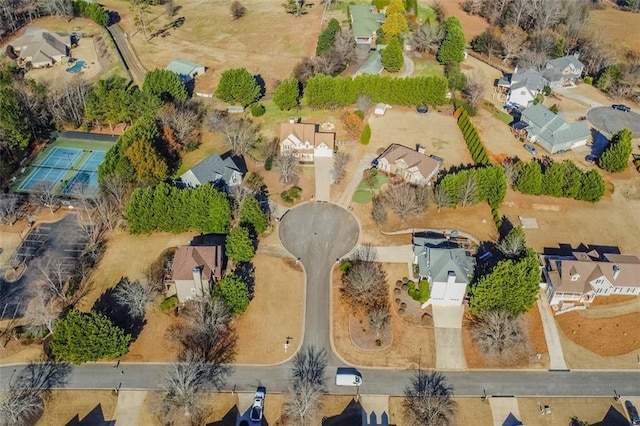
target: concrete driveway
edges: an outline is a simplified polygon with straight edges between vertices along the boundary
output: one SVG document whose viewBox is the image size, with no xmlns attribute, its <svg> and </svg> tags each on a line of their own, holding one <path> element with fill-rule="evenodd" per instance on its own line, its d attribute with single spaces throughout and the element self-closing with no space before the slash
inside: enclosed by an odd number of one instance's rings
<svg viewBox="0 0 640 426">
<path fill-rule="evenodd" d="M 352 199 L 358 185 L 362 179 L 363 173 L 365 170 L 371 168 L 371 162 L 377 157 L 373 154 L 365 154 L 360 160 L 351 180 L 349 182 L 345 190 L 341 195 L 338 204 L 341 206 L 346 208 L 351 205 Z"/>
<path fill-rule="evenodd" d="M 491 408 L 494 426 L 514 426 L 519 424 L 520 416 L 518 403 L 516 398 L 512 397 L 492 397 L 488 399 Z"/>
<path fill-rule="evenodd" d="M 640 137 L 640 114 L 631 111 L 627 112 L 616 110 L 611 107 L 602 106 L 590 109 L 587 113 L 587 118 L 593 127 L 609 136 L 610 136 L 625 128 L 631 130 L 634 137 Z"/>
<path fill-rule="evenodd" d="M 333 158 L 317 157 L 314 159 L 315 177 L 315 197 L 316 201 L 330 201 L 331 172 L 333 168 Z"/>
<path fill-rule="evenodd" d="M 331 319 L 330 304 L 330 276 L 332 265 L 351 250 L 357 243 L 360 231 L 358 221 L 349 211 L 337 205 L 321 202 L 309 202 L 296 207 L 288 211 L 280 220 L 279 237 L 282 244 L 304 267 L 306 278 L 306 291 L 305 330 L 303 345 L 312 345 L 327 349 L 331 365 L 339 365 L 338 361 L 331 351 L 330 330 Z"/>
<path fill-rule="evenodd" d="M 462 332 L 462 321 L 464 310 L 464 306 L 432 306 L 433 314 L 436 354 L 436 368 L 440 370 L 463 370 L 467 368 L 466 359 L 464 354 Z"/>
<path fill-rule="evenodd" d="M 139 417 L 142 406 L 148 392 L 147 391 L 125 390 L 120 390 L 118 394 L 118 399 L 114 417 L 116 421 L 116 424 L 131 425 L 139 424 Z"/>
<path fill-rule="evenodd" d="M 540 313 L 545 337 L 549 353 L 550 361 L 549 370 L 568 370 L 563 354 L 563 351 L 558 331 L 553 312 L 549 304 L 544 291 L 540 291 L 538 297 L 537 305 Z"/>
</svg>

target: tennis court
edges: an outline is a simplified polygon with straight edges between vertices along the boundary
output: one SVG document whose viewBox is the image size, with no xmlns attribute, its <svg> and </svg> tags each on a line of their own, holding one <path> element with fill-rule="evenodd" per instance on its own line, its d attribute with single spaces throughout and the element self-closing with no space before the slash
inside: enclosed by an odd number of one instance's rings
<svg viewBox="0 0 640 426">
<path fill-rule="evenodd" d="M 60 133 L 57 138 L 26 168 L 14 187 L 19 191 L 28 192 L 36 190 L 53 188 L 54 191 L 62 195 L 87 196 L 91 197 L 97 194 L 99 189 L 97 169 L 104 160 L 107 150 L 114 144 L 116 138 L 99 135 L 85 134 L 77 132 Z"/>
</svg>

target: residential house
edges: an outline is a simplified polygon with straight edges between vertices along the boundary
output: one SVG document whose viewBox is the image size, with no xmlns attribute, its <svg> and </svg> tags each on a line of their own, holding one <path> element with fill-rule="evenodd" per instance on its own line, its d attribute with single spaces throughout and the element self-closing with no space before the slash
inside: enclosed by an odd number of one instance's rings
<svg viewBox="0 0 640 426">
<path fill-rule="evenodd" d="M 365 5 L 349 5 L 349 12 L 351 20 L 351 25 L 356 44 L 364 44 L 373 45 L 377 37 L 377 31 L 381 26 L 385 19 L 385 15 L 381 13 L 377 13 L 375 6 Z"/>
<path fill-rule="evenodd" d="M 560 255 L 540 255 L 540 259 L 550 305 L 556 310 L 564 310 L 574 308 L 584 309 L 590 305 L 596 297 L 613 295 L 640 296 L 640 258 L 634 255 L 626 255 L 600 252 L 597 248 L 589 251 L 574 251 L 570 254 Z"/>
<path fill-rule="evenodd" d="M 585 145 L 591 136 L 591 130 L 588 124 L 585 120 L 570 124 L 566 122 L 563 115 L 554 113 L 541 104 L 537 104 L 525 109 L 522 113 L 519 123 L 514 124 L 515 127 L 525 129 L 527 140 L 536 143 L 552 154 L 568 150 Z"/>
<path fill-rule="evenodd" d="M 242 184 L 243 172 L 243 167 L 238 165 L 239 160 L 234 161 L 231 155 L 225 155 L 224 158 L 219 155 L 214 153 L 180 176 L 177 183 L 187 187 L 197 187 L 205 183 L 221 184 L 226 189 Z"/>
<path fill-rule="evenodd" d="M 206 70 L 205 66 L 183 59 L 178 59 L 170 62 L 165 69 L 174 73 L 178 75 L 181 80 L 186 84 L 194 80 L 196 76 L 204 74 Z"/>
<path fill-rule="evenodd" d="M 318 124 L 306 123 L 300 123 L 290 119 L 289 123 L 282 123 L 280 133 L 280 155 L 291 155 L 297 158 L 303 163 L 313 163 L 315 157 L 333 157 L 333 150 L 335 143 L 335 133 L 331 132 L 318 132 Z"/>
<path fill-rule="evenodd" d="M 377 169 L 387 174 L 397 176 L 407 182 L 420 186 L 429 185 L 431 180 L 435 177 L 439 170 L 441 163 L 438 159 L 428 156 L 424 152 L 420 152 L 398 144 L 391 144 L 373 163 Z"/>
<path fill-rule="evenodd" d="M 71 40 L 69 34 L 60 34 L 36 27 L 27 27 L 22 36 L 13 41 L 12 46 L 15 52 L 19 54 L 19 60 L 25 65 L 29 64 L 34 68 L 50 67 L 58 63 L 67 62 L 70 54 L 71 44 Z"/>
<path fill-rule="evenodd" d="M 474 274 L 474 258 L 464 249 L 458 246 L 456 242 L 444 235 L 413 234 L 414 263 L 418 265 L 418 274 L 420 279 L 428 279 L 430 286 L 430 299 L 422 305 L 422 309 L 430 305 L 459 306 L 463 302 L 467 286 Z"/>
<path fill-rule="evenodd" d="M 514 72 L 499 79 L 497 85 L 499 91 L 505 93 L 505 102 L 517 104 L 522 107 L 527 107 L 545 87 L 549 83 L 542 74 L 532 69 L 519 70 L 517 66 Z"/>
<path fill-rule="evenodd" d="M 171 267 L 171 278 L 174 282 L 178 301 L 183 302 L 197 297 L 209 295 L 215 282 L 221 279 L 226 260 L 224 253 L 224 236 L 208 234 L 194 238 L 189 245 L 179 247 L 175 254 Z"/>
<path fill-rule="evenodd" d="M 584 64 L 578 60 L 579 53 L 569 55 L 548 61 L 542 74 L 549 83 L 550 88 L 575 85 L 577 79 L 581 77 L 584 70 Z"/>
<path fill-rule="evenodd" d="M 356 70 L 355 76 L 362 75 L 378 75 L 385 69 L 381 62 L 381 55 L 379 50 L 375 50 L 377 51 L 371 53 L 367 59 L 357 71 Z"/>
</svg>

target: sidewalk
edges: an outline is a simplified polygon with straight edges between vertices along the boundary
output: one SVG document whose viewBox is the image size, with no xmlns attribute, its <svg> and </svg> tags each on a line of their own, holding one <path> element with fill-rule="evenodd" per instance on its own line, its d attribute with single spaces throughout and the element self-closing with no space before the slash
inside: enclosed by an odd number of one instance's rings
<svg viewBox="0 0 640 426">
<path fill-rule="evenodd" d="M 550 359 L 550 365 L 549 370 L 569 370 L 564 360 L 562 348 L 553 312 L 549 306 L 547 298 L 543 291 L 539 291 L 537 304 L 541 317 L 546 341 Z"/>
</svg>

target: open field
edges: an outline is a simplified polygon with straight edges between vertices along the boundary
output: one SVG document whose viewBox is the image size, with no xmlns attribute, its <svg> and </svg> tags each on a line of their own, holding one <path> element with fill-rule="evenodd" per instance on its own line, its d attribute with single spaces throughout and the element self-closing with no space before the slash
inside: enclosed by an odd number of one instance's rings
<svg viewBox="0 0 640 426">
<path fill-rule="evenodd" d="M 621 49 L 630 49 L 640 54 L 640 38 L 636 37 L 630 37 L 630 29 L 637 28 L 640 26 L 640 14 L 618 10 L 609 6 L 605 9 L 601 10 L 591 10 L 588 23 L 592 30 L 595 34 L 604 33 L 608 39 Z"/>
<path fill-rule="evenodd" d="M 117 396 L 110 391 L 65 390 L 61 391 L 55 390 L 46 401 L 45 408 L 45 412 L 35 425 L 40 426 L 77 425 L 83 424 L 102 425 L 106 421 L 113 420 L 113 417 L 117 403 Z"/>
<path fill-rule="evenodd" d="M 175 16 L 170 19 L 165 13 L 165 6 L 151 6 L 148 20 L 152 32 L 165 28 L 178 18 L 184 17 L 184 24 L 165 32 L 165 37 L 155 37 L 147 42 L 142 32 L 136 31 L 131 14 L 126 3 L 115 0 L 105 0 L 104 5 L 108 8 L 117 11 L 121 18 L 120 24 L 129 36 L 135 50 L 146 69 L 164 68 L 171 60 L 180 58 L 200 63 L 208 68 L 207 73 L 197 79 L 196 88 L 198 92 L 213 93 L 222 72 L 230 68 L 245 67 L 249 72 L 261 75 L 266 83 L 268 93 L 273 88 L 274 82 L 288 77 L 294 65 L 303 57 L 313 55 L 320 28 L 323 5 L 314 2 L 308 14 L 297 18 L 285 12 L 283 6 L 264 0 L 251 0 L 243 2 L 248 14 L 237 20 L 231 20 L 228 2 L 203 3 L 196 0 L 188 0 L 181 2 Z"/>
<path fill-rule="evenodd" d="M 433 368 L 435 364 L 435 336 L 432 328 L 410 326 L 396 314 L 392 312 L 390 326 L 393 333 L 393 339 L 391 344 L 388 348 L 379 350 L 365 350 L 357 348 L 351 340 L 349 332 L 349 321 L 350 309 L 340 298 L 341 274 L 338 269 L 334 269 L 332 287 L 332 316 L 333 326 L 332 337 L 334 348 L 339 355 L 346 361 L 355 365 L 368 366 L 400 367 L 405 368 L 417 367 L 419 355 L 421 364 L 425 368 Z M 388 282 L 391 283 L 408 273 L 407 264 L 384 264 L 384 268 L 387 273 Z M 392 286 L 389 290 L 392 295 Z"/>
<path fill-rule="evenodd" d="M 470 15 L 463 11 L 461 7 L 465 0 L 449 0 L 441 2 L 441 4 L 445 12 L 445 16 L 454 16 L 458 18 L 462 26 L 467 42 L 469 42 L 477 35 L 483 32 L 489 25 L 485 19 L 477 15 Z M 428 3 L 423 0 L 422 3 L 426 3 L 428 6 Z"/>
</svg>

